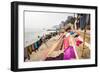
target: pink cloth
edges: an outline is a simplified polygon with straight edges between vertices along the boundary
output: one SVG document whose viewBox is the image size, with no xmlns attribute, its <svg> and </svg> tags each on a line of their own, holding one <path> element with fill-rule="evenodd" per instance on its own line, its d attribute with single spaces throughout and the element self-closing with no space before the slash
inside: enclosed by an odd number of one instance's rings
<svg viewBox="0 0 100 73">
<path fill-rule="evenodd" d="M 70 36 L 64 38 L 64 49 L 67 48 L 68 48 L 69 44 L 69 37 Z"/>
</svg>

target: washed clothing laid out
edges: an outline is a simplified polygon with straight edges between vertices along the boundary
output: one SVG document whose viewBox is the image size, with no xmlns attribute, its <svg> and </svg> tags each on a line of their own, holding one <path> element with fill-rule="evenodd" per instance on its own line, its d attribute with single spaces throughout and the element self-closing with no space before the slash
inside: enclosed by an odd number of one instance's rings
<svg viewBox="0 0 100 73">
<path fill-rule="evenodd" d="M 37 42 L 39 42 L 39 47 L 42 43 L 42 38 L 39 38 L 41 39 Z"/>
<path fill-rule="evenodd" d="M 31 55 L 33 51 L 37 52 L 35 51 L 38 50 L 38 49 L 42 43 L 42 42 L 41 38 L 40 40 L 30 45 L 25 48 L 24 49 L 24 61 L 26 58 L 30 59 L 30 53 Z"/>
<path fill-rule="evenodd" d="M 34 44 L 34 48 L 37 49 L 38 49 L 39 45 L 38 47 L 38 42 L 35 42 Z"/>
<path fill-rule="evenodd" d="M 71 30 L 70 35 L 72 35 L 76 32 L 72 32 Z"/>
<path fill-rule="evenodd" d="M 83 42 L 81 40 L 76 40 L 76 45 L 78 46 Z"/>
<path fill-rule="evenodd" d="M 86 24 L 88 24 L 89 19 L 89 15 L 85 14 L 81 16 L 79 21 L 80 23 L 80 28 L 83 29 L 85 28 Z"/>
<path fill-rule="evenodd" d="M 57 60 L 63 60 L 63 58 L 64 54 L 62 52 L 59 56 L 55 57 L 48 57 L 44 60 L 46 61 L 50 60 L 48 61 Z"/>
<path fill-rule="evenodd" d="M 76 46 L 78 46 L 82 43 L 84 42 L 79 38 L 79 35 L 75 38 Z"/>
<path fill-rule="evenodd" d="M 75 50 L 75 46 L 79 46 L 82 42 L 78 37 L 79 37 L 79 34 L 77 32 L 70 31 L 70 32 L 65 34 L 68 36 L 64 37 L 63 45 L 64 43 L 64 58 L 63 56 L 64 60 L 76 59 L 76 56 L 74 48 Z M 75 43 L 74 44 L 70 44 L 73 43 L 73 42 L 75 38 Z M 74 37 L 72 42 L 71 40 L 72 36 L 73 37 Z"/>
<path fill-rule="evenodd" d="M 32 51 L 34 51 L 35 50 L 34 45 L 33 43 L 32 45 Z"/>
<path fill-rule="evenodd" d="M 70 46 L 64 50 L 64 60 L 69 60 L 74 58 L 75 59 L 76 58 L 73 46 Z"/>
<path fill-rule="evenodd" d="M 69 33 L 65 34 L 67 35 L 64 39 L 64 58 L 63 56 L 64 60 L 68 60 L 74 58 L 76 58 L 75 53 L 73 48 L 74 47 L 70 45 L 70 36 L 68 35 Z M 71 33 L 69 34 L 74 34 L 74 32 L 69 32 Z"/>
<path fill-rule="evenodd" d="M 76 45 L 77 46 L 79 46 L 82 42 L 78 37 L 80 36 L 78 35 L 80 34 L 76 33 L 75 32 L 74 37 L 76 40 L 75 39 Z"/>
<path fill-rule="evenodd" d="M 25 48 L 24 49 L 24 62 L 25 60 L 26 59 L 30 59 L 30 53 L 31 55 L 33 50 L 32 49 L 32 45 L 29 46 Z"/>
<path fill-rule="evenodd" d="M 75 38 L 79 36 L 77 33 L 74 37 Z"/>
<path fill-rule="evenodd" d="M 27 48 L 24 48 L 24 62 L 29 56 L 28 57 L 28 52 Z"/>
<path fill-rule="evenodd" d="M 64 38 L 64 49 L 67 48 L 68 48 L 69 44 L 70 46 L 69 41 L 69 37 L 70 36 Z"/>
</svg>

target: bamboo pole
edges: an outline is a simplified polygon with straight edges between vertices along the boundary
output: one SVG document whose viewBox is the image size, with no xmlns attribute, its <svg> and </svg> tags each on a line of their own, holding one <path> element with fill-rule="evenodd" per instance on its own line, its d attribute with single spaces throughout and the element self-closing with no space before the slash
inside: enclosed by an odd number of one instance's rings
<svg viewBox="0 0 100 73">
<path fill-rule="evenodd" d="M 84 52 L 83 54 L 85 47 L 85 41 L 86 37 L 85 39 L 86 34 L 86 30 L 87 24 L 86 22 L 84 29 L 84 33 L 83 42 L 83 48 L 82 53 L 82 57 L 84 57 Z"/>
</svg>

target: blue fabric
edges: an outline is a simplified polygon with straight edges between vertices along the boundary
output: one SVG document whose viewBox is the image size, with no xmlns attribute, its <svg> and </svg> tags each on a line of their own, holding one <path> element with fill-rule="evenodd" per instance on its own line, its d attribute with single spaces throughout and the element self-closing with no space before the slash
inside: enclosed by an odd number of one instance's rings
<svg viewBox="0 0 100 73">
<path fill-rule="evenodd" d="M 71 30 L 70 34 L 72 35 L 76 32 L 72 32 Z"/>
<path fill-rule="evenodd" d="M 39 48 L 38 43 L 39 42 L 35 42 L 34 44 L 34 48 L 37 49 Z"/>
<path fill-rule="evenodd" d="M 83 29 L 85 28 L 86 22 L 86 14 L 84 14 L 84 15 L 80 17 L 80 28 Z"/>
</svg>

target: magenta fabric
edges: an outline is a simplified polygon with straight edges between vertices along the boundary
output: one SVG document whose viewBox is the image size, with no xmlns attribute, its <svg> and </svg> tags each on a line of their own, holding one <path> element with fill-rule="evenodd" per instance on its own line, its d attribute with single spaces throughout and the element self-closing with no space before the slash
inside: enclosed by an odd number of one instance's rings
<svg viewBox="0 0 100 73">
<path fill-rule="evenodd" d="M 73 46 L 70 46 L 64 50 L 64 60 L 69 60 L 75 58 L 76 58 Z"/>
</svg>

